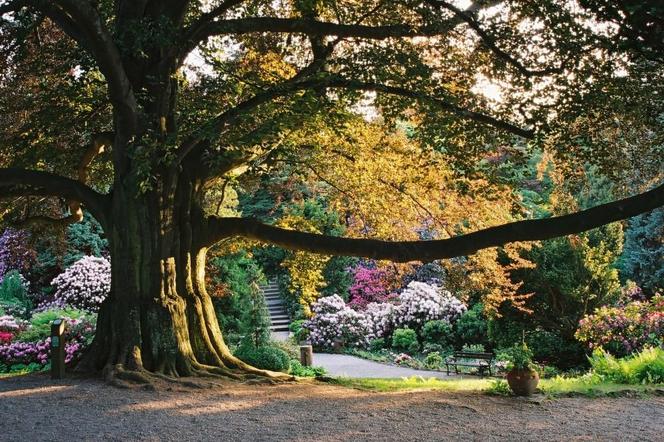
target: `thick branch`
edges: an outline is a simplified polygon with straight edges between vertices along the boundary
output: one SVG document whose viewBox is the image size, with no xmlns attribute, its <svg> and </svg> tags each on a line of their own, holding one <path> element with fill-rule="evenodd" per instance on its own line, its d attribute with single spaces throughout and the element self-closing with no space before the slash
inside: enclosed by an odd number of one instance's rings
<svg viewBox="0 0 664 442">
<path fill-rule="evenodd" d="M 355 256 L 404 262 L 417 260 L 426 261 L 469 255 L 485 248 L 500 246 L 512 242 L 542 240 L 583 232 L 609 223 L 621 220 L 664 206 L 664 183 L 650 191 L 572 214 L 544 219 L 528 220 L 510 223 L 443 240 L 394 242 L 378 240 L 343 238 L 284 229 L 264 224 L 254 219 L 208 217 L 208 244 L 212 244 L 224 238 L 239 236 L 269 243 L 289 249 L 325 254 Z"/>
<path fill-rule="evenodd" d="M 197 146 L 199 142 L 210 137 L 210 134 L 219 134 L 226 126 L 231 124 L 241 116 L 262 105 L 278 98 L 283 97 L 302 90 L 314 90 L 318 88 L 338 88 L 342 89 L 381 92 L 430 103 L 463 119 L 472 121 L 491 126 L 506 132 L 529 139 L 534 136 L 534 132 L 528 129 L 524 129 L 506 121 L 475 111 L 467 109 L 440 98 L 435 97 L 425 93 L 396 86 L 391 86 L 378 83 L 356 81 L 335 77 L 319 79 L 308 79 L 294 82 L 287 81 L 248 99 L 220 114 L 212 120 L 208 122 L 198 134 L 191 134 L 178 150 L 178 161 L 182 161 L 189 152 Z"/>
<path fill-rule="evenodd" d="M 106 197 L 81 182 L 47 172 L 12 168 L 0 168 L 0 197 L 5 197 L 11 195 L 33 195 L 61 197 L 71 201 L 81 201 L 97 220 L 104 226 L 107 218 L 107 208 Z"/>
<path fill-rule="evenodd" d="M 350 24 L 333 23 L 321 21 L 311 17 L 299 18 L 256 17 L 222 20 L 214 20 L 226 12 L 225 5 L 235 6 L 236 0 L 226 0 L 219 8 L 221 12 L 215 11 L 203 16 L 184 32 L 185 43 L 182 49 L 182 59 L 201 42 L 214 35 L 242 34 L 266 32 L 287 33 L 302 33 L 311 36 L 335 36 L 341 38 L 348 38 L 352 37 L 382 40 L 392 38 L 444 35 L 464 21 L 460 17 L 454 16 L 438 24 L 423 26 L 400 24 L 377 26 L 359 24 L 379 9 L 378 7 L 361 17 L 356 23 Z M 491 0 L 472 4 L 465 12 L 473 13 L 484 7 L 494 6 L 501 0 Z"/>
</svg>

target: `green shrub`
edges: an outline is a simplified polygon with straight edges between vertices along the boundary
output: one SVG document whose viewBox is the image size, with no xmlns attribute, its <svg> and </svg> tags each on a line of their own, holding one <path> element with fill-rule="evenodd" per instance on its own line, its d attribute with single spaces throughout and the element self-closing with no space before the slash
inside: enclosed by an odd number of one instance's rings
<svg viewBox="0 0 664 442">
<path fill-rule="evenodd" d="M 441 354 L 450 354 L 453 352 L 453 348 L 450 346 L 444 346 L 440 344 L 434 343 L 424 343 L 422 351 L 425 355 L 426 354 L 437 352 Z"/>
<path fill-rule="evenodd" d="M 274 340 L 270 340 L 268 346 L 278 348 L 284 351 L 288 355 L 290 359 L 298 359 L 300 356 L 300 352 L 299 345 L 294 344 L 292 341 L 284 340 L 286 341 Z"/>
<path fill-rule="evenodd" d="M 459 344 L 467 343 L 478 344 L 486 344 L 488 341 L 488 325 L 483 313 L 484 305 L 481 303 L 476 303 L 457 320 L 454 327 L 457 340 Z"/>
<path fill-rule="evenodd" d="M 438 344 L 445 346 L 449 344 L 453 341 L 452 325 L 447 321 L 441 320 L 433 320 L 431 321 L 427 321 L 422 328 L 421 335 L 423 344 L 429 343 Z"/>
<path fill-rule="evenodd" d="M 393 334 L 392 341 L 392 347 L 399 350 L 409 353 L 416 353 L 419 349 L 419 345 L 417 339 L 417 335 L 415 331 L 411 329 L 407 328 L 401 328 L 395 330 Z"/>
<path fill-rule="evenodd" d="M 466 352 L 475 353 L 482 353 L 486 351 L 484 345 L 480 344 L 466 344 L 462 346 L 462 351 Z"/>
<path fill-rule="evenodd" d="M 387 347 L 387 344 L 384 338 L 378 338 L 371 340 L 369 343 L 369 350 L 373 352 L 377 352 L 382 350 Z"/>
<path fill-rule="evenodd" d="M 30 319 L 30 326 L 25 330 L 19 333 L 16 338 L 17 341 L 26 342 L 38 342 L 50 336 L 50 330 L 52 321 L 58 318 L 65 318 L 83 320 L 94 324 L 96 320 L 96 316 L 84 311 L 80 310 L 65 308 L 67 309 L 59 309 L 47 310 L 33 315 Z"/>
<path fill-rule="evenodd" d="M 503 358 L 508 361 L 507 370 L 524 370 L 533 368 L 532 356 L 532 352 L 525 343 L 517 344 L 507 349 L 503 350 Z"/>
<path fill-rule="evenodd" d="M 304 341 L 308 338 L 309 330 L 304 328 L 303 324 L 307 321 L 303 319 L 299 319 L 292 322 L 289 326 L 289 330 L 291 331 L 296 342 Z"/>
<path fill-rule="evenodd" d="M 32 307 L 32 303 L 29 297 L 25 279 L 22 276 L 18 271 L 13 270 L 6 273 L 0 283 L 0 303 L 3 307 L 3 309 L 9 311 L 11 315 L 26 316 Z"/>
<path fill-rule="evenodd" d="M 235 356 L 245 362 L 258 368 L 274 371 L 278 371 L 287 372 L 290 367 L 290 359 L 287 353 L 283 350 L 279 348 L 268 346 L 254 347 L 250 345 L 241 345 L 236 351 Z"/>
<path fill-rule="evenodd" d="M 290 362 L 290 374 L 300 377 L 316 377 L 325 375 L 326 371 L 323 367 L 314 366 L 308 367 L 301 364 L 299 360 L 293 358 Z"/>
<path fill-rule="evenodd" d="M 647 348 L 642 351 L 621 359 L 618 359 L 601 349 L 596 349 L 589 359 L 594 374 L 600 376 L 606 380 L 618 383 L 634 384 L 653 383 L 664 383 L 664 349 L 658 348 Z"/>
<path fill-rule="evenodd" d="M 443 357 L 437 352 L 430 352 L 426 357 L 424 361 L 424 364 L 427 368 L 432 369 L 436 369 L 440 368 L 443 363 Z"/>
<path fill-rule="evenodd" d="M 489 386 L 486 390 L 487 395 L 488 394 L 504 396 L 510 396 L 512 393 L 511 389 L 508 383 L 503 379 L 498 379 L 494 380 L 491 380 Z"/>
</svg>

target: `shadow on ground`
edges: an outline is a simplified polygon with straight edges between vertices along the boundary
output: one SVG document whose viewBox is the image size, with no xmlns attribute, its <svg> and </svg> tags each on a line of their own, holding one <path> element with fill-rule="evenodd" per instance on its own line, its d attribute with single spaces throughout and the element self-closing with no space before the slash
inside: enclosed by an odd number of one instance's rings
<svg viewBox="0 0 664 442">
<path fill-rule="evenodd" d="M 53 381 L 43 374 L 0 379 L 0 440 L 16 441 L 63 440 L 138 440 L 301 441 L 396 440 L 403 441 L 454 440 L 659 440 L 664 431 L 664 397 L 642 399 L 620 398 L 566 398 L 536 403 L 520 399 L 432 391 L 424 392 L 375 393 L 316 383 L 296 383 L 273 386 L 253 386 L 227 382 L 207 389 L 194 389 L 164 384 L 157 391 L 127 390 L 110 387 L 95 379 L 73 379 Z"/>
</svg>

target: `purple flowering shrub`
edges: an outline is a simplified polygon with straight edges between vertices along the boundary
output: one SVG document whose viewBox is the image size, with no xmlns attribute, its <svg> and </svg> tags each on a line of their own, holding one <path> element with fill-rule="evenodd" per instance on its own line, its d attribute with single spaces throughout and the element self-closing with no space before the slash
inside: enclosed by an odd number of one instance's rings
<svg viewBox="0 0 664 442">
<path fill-rule="evenodd" d="M 384 303 L 397 296 L 389 288 L 389 280 L 391 276 L 386 269 L 370 267 L 364 265 L 360 265 L 352 270 L 353 278 L 353 282 L 349 289 L 350 296 L 349 301 L 349 306 L 356 309 L 364 309 L 369 303 Z"/>
<path fill-rule="evenodd" d="M 26 231 L 6 228 L 0 237 L 0 282 L 8 271 L 15 270 L 23 273 L 28 271 L 36 259 L 36 253 L 33 249 L 29 247 L 29 236 Z"/>
<path fill-rule="evenodd" d="M 580 322 L 575 337 L 587 345 L 589 349 L 601 348 L 616 356 L 624 356 L 640 350 L 647 346 L 664 347 L 664 296 L 656 295 L 649 301 L 634 301 L 618 307 L 603 307 L 596 309 L 593 314 L 585 316 Z"/>
<path fill-rule="evenodd" d="M 30 366 L 38 370 L 44 368 L 49 361 L 50 337 L 50 318 L 62 317 L 62 310 L 52 312 L 44 312 L 26 329 L 24 325 L 19 323 L 18 334 L 14 334 L 15 342 L 7 342 L 0 346 L 0 371 L 12 371 L 21 366 Z M 88 315 L 78 313 L 80 318 L 65 318 L 67 325 L 64 337 L 65 347 L 65 362 L 69 364 L 79 359 L 83 352 L 91 343 L 94 335 L 95 327 L 95 318 Z M 11 324 L 10 320 L 5 321 Z"/>
<path fill-rule="evenodd" d="M 100 305 L 110 292 L 111 282 L 111 266 L 109 261 L 102 257 L 85 256 L 52 280 L 52 284 L 56 290 L 53 299 L 49 305 L 55 307 L 69 306 L 93 312 L 98 311 Z"/>
<path fill-rule="evenodd" d="M 314 316 L 302 325 L 308 330 L 310 339 L 313 345 L 320 348 L 331 347 L 334 342 L 340 340 L 349 345 L 367 347 L 372 340 L 379 338 L 388 338 L 397 327 L 409 327 L 418 332 L 428 320 L 442 320 L 452 323 L 466 311 L 466 306 L 448 292 L 434 285 L 412 281 L 393 303 L 369 303 L 364 311 L 358 311 L 351 308 L 337 295 L 321 298 L 311 306 Z"/>
</svg>

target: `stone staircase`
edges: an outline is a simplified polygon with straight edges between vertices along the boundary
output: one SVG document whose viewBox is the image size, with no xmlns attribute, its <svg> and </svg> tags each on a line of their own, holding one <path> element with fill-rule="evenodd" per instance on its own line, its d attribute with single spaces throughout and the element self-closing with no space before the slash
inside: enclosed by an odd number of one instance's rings
<svg viewBox="0 0 664 442">
<path fill-rule="evenodd" d="M 290 319 L 280 296 L 278 284 L 276 280 L 270 280 L 267 285 L 260 287 L 265 298 L 271 322 L 271 332 L 285 332 L 289 331 L 288 327 L 290 323 Z"/>
</svg>

